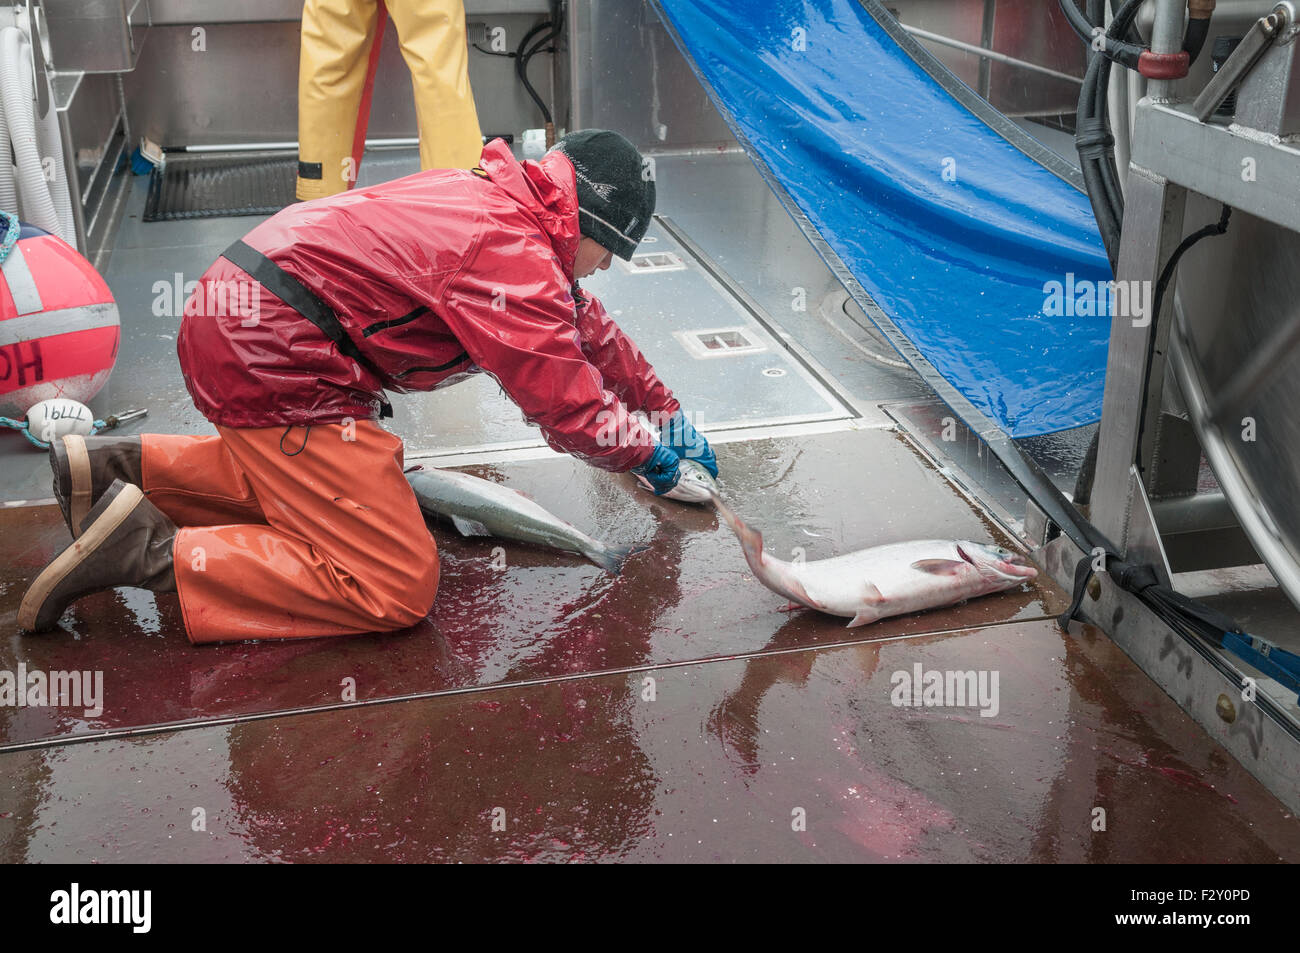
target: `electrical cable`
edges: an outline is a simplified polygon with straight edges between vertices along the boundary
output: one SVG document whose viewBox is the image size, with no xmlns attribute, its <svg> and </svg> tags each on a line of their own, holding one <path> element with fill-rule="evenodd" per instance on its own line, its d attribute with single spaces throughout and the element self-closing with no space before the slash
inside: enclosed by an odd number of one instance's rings
<svg viewBox="0 0 1300 953">
<path fill-rule="evenodd" d="M 1144 367 L 1144 379 L 1149 381 L 1154 361 L 1157 325 L 1162 311 L 1164 297 L 1181 257 L 1196 243 L 1207 237 L 1225 234 L 1232 211 L 1230 206 L 1224 203 L 1218 223 L 1207 225 L 1184 238 L 1170 257 L 1159 277 L 1153 298 Z M 1143 393 L 1139 413 L 1139 425 L 1136 444 L 1135 460 L 1140 472 L 1144 472 L 1141 449 L 1144 436 L 1150 388 L 1146 388 Z"/>
<path fill-rule="evenodd" d="M 542 113 L 547 126 L 553 126 L 553 119 L 549 109 L 527 77 L 527 68 L 531 58 L 539 52 L 547 44 L 558 38 L 563 23 L 562 15 L 557 19 L 549 20 L 537 25 L 526 34 L 516 51 L 515 60 L 516 74 L 528 94 Z M 539 32 L 549 29 L 531 48 L 527 45 Z"/>
<path fill-rule="evenodd" d="M 1141 45 L 1129 42 L 1122 38 L 1124 31 L 1112 32 L 1108 30 L 1098 35 L 1096 31 L 1101 27 L 1101 23 L 1091 23 L 1073 0 L 1058 0 L 1059 5 L 1073 30 L 1091 47 L 1097 36 L 1104 36 L 1102 53 L 1109 58 L 1120 62 L 1130 69 L 1138 69 L 1142 54 L 1151 52 Z"/>
<path fill-rule="evenodd" d="M 563 26 L 563 15 L 556 4 L 557 12 L 553 18 L 534 25 L 529 29 L 513 52 L 503 52 L 486 49 L 476 43 L 470 44 L 473 48 L 487 55 L 514 59 L 516 76 L 529 96 L 541 112 L 547 125 L 552 125 L 552 116 L 548 107 L 528 78 L 526 70 L 532 57 L 542 52 L 556 53 L 557 47 L 553 45 L 547 46 L 559 37 Z"/>
</svg>

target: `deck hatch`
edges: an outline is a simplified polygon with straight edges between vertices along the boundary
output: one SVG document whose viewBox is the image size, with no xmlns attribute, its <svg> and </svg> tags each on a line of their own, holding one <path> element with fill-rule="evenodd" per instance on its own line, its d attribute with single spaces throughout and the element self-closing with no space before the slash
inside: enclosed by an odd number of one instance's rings
<svg viewBox="0 0 1300 953">
<path fill-rule="evenodd" d="M 624 270 L 632 274 L 645 274 L 678 271 L 686 270 L 687 266 L 682 257 L 673 252 L 647 252 L 633 255 L 629 261 L 619 261 Z"/>
<path fill-rule="evenodd" d="M 708 358 L 723 357 L 766 351 L 768 346 L 755 339 L 751 330 L 740 326 L 722 328 L 673 332 L 674 334 L 692 356 L 698 358 Z"/>
</svg>

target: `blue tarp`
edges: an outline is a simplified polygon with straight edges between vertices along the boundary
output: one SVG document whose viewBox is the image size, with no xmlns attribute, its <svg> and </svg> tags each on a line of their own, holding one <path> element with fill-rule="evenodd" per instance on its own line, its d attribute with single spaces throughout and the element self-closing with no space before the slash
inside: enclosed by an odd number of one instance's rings
<svg viewBox="0 0 1300 953">
<path fill-rule="evenodd" d="M 857 0 L 657 0 L 678 42 L 754 161 L 781 186 L 871 298 L 937 370 L 984 414 L 1016 438 L 1092 423 L 1100 416 L 1110 318 L 1057 295 L 1053 281 L 1076 292 L 1112 278 L 1087 197 L 1018 148 L 970 111 L 907 53 Z"/>
</svg>

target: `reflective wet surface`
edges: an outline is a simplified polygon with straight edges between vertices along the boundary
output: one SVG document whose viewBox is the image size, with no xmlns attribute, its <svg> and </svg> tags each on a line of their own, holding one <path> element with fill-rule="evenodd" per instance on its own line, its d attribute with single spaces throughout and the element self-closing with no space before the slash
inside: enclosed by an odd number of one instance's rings
<svg viewBox="0 0 1300 953">
<path fill-rule="evenodd" d="M 530 494 L 565 518 L 606 538 L 648 545 L 616 579 L 570 556 L 433 529 L 444 560 L 442 588 L 429 620 L 400 634 L 191 648 L 171 599 L 129 589 L 85 599 L 65 617 L 65 628 L 44 636 L 15 635 L 13 617 L 25 583 L 67 533 L 51 507 L 0 510 L 0 631 L 0 671 L 102 670 L 104 711 L 0 707 L 0 860 L 816 860 L 1265 861 L 1300 858 L 1300 828 L 1281 806 L 1101 634 L 1064 635 L 1052 620 L 1064 597 L 1046 581 L 958 606 L 846 630 L 839 618 L 779 611 L 783 601 L 750 577 L 735 539 L 705 510 L 659 501 L 621 479 L 560 458 L 475 470 Z M 727 497 L 780 556 L 802 547 L 809 559 L 899 539 L 936 536 L 1005 540 L 895 432 L 870 429 L 718 446 Z M 972 672 L 970 696 L 939 698 L 899 687 L 920 673 Z"/>
<path fill-rule="evenodd" d="M 11 634 L 25 584 L 68 540 L 55 507 L 0 510 L 4 543 L 0 563 L 14 568 L 0 591 L 0 670 L 104 670 L 108 702 L 102 715 L 0 707 L 0 739 L 9 744 L 162 723 L 339 703 L 343 678 L 356 679 L 356 698 L 364 700 L 756 652 L 776 639 L 788 646 L 949 630 L 1052 615 L 1065 607 L 1061 593 L 1037 584 L 935 612 L 886 620 L 849 631 L 842 620 L 810 612 L 782 613 L 783 600 L 752 579 L 736 538 L 706 509 L 656 499 L 627 476 L 612 475 L 557 456 L 549 460 L 474 469 L 475 474 L 503 481 L 586 531 L 611 541 L 644 545 L 615 578 L 575 556 L 481 538 L 463 539 L 449 526 L 433 526 L 443 562 L 439 595 L 427 623 L 402 633 L 354 638 L 194 647 L 185 638 L 175 597 L 119 589 L 88 597 L 69 609 L 62 630 L 41 636 Z M 854 549 L 915 538 L 958 538 L 1005 541 L 894 432 L 864 430 L 718 445 L 724 490 L 735 509 L 764 534 L 768 550 L 782 558 L 820 559 Z M 871 482 L 862 485 L 861 459 L 872 460 Z"/>
<path fill-rule="evenodd" d="M 6 754 L 0 821 L 0 856 L 7 860 L 385 860 L 963 861 L 1262 862 L 1300 857 L 1300 833 L 1275 800 L 1204 735 L 1102 636 L 1071 639 L 1040 622 L 828 649 L 789 648 L 780 634 L 760 656 L 414 701 Z M 919 664 L 927 669 L 993 670 L 1001 675 L 997 713 L 892 705 L 894 678 Z"/>
</svg>

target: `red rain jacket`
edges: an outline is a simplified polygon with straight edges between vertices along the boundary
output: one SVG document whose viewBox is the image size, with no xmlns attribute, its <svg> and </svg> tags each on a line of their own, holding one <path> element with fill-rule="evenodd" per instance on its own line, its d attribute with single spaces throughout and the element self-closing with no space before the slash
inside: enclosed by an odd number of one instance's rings
<svg viewBox="0 0 1300 953">
<path fill-rule="evenodd" d="M 572 277 L 580 235 L 574 170 L 566 156 L 554 151 L 538 162 L 516 160 L 500 139 L 483 148 L 480 174 L 463 170 L 429 170 L 385 184 L 291 206 L 252 230 L 243 240 L 286 271 L 328 305 L 381 378 L 344 355 L 320 330 L 223 257 L 205 273 L 187 303 L 177 340 L 185 382 L 197 408 L 212 422 L 236 429 L 374 418 L 384 391 L 430 391 L 482 370 L 492 375 L 553 447 L 608 470 L 625 471 L 648 460 L 655 439 L 629 411 L 674 413 L 679 405 L 631 340 L 618 328 L 597 299 L 583 295 Z"/>
</svg>

